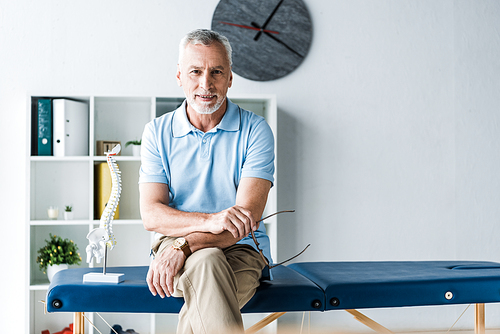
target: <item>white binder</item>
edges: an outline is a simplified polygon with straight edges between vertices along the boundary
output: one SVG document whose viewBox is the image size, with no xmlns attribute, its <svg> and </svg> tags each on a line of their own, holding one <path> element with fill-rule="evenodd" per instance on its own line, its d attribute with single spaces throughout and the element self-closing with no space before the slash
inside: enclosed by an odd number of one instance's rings
<svg viewBox="0 0 500 334">
<path fill-rule="evenodd" d="M 89 107 L 87 103 L 65 99 L 53 99 L 53 155 L 61 157 L 64 156 L 88 156 L 89 152 Z"/>
</svg>

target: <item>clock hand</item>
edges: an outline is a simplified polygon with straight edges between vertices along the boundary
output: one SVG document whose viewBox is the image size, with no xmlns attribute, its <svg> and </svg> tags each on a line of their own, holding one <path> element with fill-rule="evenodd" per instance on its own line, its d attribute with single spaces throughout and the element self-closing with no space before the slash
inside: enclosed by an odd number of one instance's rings
<svg viewBox="0 0 500 334">
<path fill-rule="evenodd" d="M 281 44 L 287 48 L 289 50 L 294 53 L 298 56 L 302 58 L 304 58 L 305 57 L 293 49 L 285 43 L 274 36 L 269 34 L 266 32 L 264 32 L 264 33 L 277 42 Z"/>
<path fill-rule="evenodd" d="M 265 22 L 262 27 L 262 29 L 265 29 L 267 25 L 275 14 L 279 7 L 280 7 L 284 0 L 280 0 L 280 1 L 274 9 L 272 13 L 270 15 Z M 257 33 L 257 34 L 254 38 L 255 41 L 257 41 L 260 37 L 263 31 L 262 30 Z"/>
<path fill-rule="evenodd" d="M 263 29 L 250 26 L 237 24 L 227 22 L 219 21 L 219 23 L 229 25 L 238 27 L 248 29 L 255 30 L 261 32 L 263 31 L 264 32 L 275 34 L 279 34 L 279 32 L 275 31 L 267 30 L 263 30 Z"/>
<path fill-rule="evenodd" d="M 287 48 L 289 50 L 297 55 L 302 58 L 304 58 L 304 56 L 299 53 L 282 41 L 274 36 L 269 34 L 267 31 L 260 29 L 260 32 L 263 32 L 268 36 L 277 42 L 281 44 Z M 251 22 L 252 26 L 256 28 L 261 28 L 257 23 L 253 22 Z"/>
</svg>

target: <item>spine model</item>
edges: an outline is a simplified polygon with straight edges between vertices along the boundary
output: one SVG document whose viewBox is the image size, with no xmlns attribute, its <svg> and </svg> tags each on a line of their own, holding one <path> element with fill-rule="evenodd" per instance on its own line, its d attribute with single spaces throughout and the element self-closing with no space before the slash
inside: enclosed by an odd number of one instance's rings
<svg viewBox="0 0 500 334">
<path fill-rule="evenodd" d="M 87 258 L 87 263 L 91 263 L 94 257 L 97 263 L 100 263 L 105 254 L 106 247 L 113 249 L 116 243 L 112 228 L 112 223 L 119 201 L 121 193 L 121 173 L 116 163 L 115 156 L 121 151 L 121 146 L 117 145 L 110 151 L 106 152 L 108 166 L 110 170 L 112 182 L 112 187 L 110 196 L 105 209 L 101 216 L 99 229 L 98 227 L 89 232 L 87 239 L 89 240 L 89 244 L 86 248 Z"/>
<path fill-rule="evenodd" d="M 104 210 L 101 216 L 100 223 L 100 228 L 104 228 L 108 236 L 108 240 L 106 243 L 112 250 L 116 244 L 116 241 L 112 229 L 112 223 L 119 201 L 121 193 L 121 173 L 116 162 L 115 157 L 120 151 L 121 147 L 118 145 L 113 148 L 112 152 L 106 152 L 107 158 L 107 163 L 110 170 L 112 181 L 112 187 L 110 197 Z"/>
</svg>

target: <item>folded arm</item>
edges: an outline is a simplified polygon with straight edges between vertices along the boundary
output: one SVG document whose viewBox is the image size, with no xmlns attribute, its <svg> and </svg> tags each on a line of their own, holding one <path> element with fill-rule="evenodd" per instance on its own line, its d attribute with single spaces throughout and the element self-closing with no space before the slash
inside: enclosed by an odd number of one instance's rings
<svg viewBox="0 0 500 334">
<path fill-rule="evenodd" d="M 209 247 L 217 247 L 224 248 L 234 244 L 249 234 L 251 229 L 255 231 L 258 227 L 257 221 L 261 216 L 264 210 L 271 185 L 270 181 L 257 178 L 243 178 L 240 182 L 237 193 L 235 206 L 226 209 L 220 212 L 211 214 L 195 212 L 184 212 L 169 207 L 168 185 L 159 183 L 146 183 L 140 184 L 140 208 L 144 225 L 147 230 L 174 237 L 185 237 L 188 241 L 190 247 L 193 252 L 199 249 Z"/>
</svg>

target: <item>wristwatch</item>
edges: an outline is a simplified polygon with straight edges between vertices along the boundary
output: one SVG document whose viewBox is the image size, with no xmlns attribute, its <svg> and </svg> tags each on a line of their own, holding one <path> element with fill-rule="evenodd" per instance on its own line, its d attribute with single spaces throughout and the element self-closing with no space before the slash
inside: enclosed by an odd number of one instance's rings
<svg viewBox="0 0 500 334">
<path fill-rule="evenodd" d="M 186 239 L 182 237 L 179 238 L 178 238 L 173 242 L 172 247 L 177 250 L 182 250 L 184 253 L 187 259 L 192 253 Z"/>
</svg>

